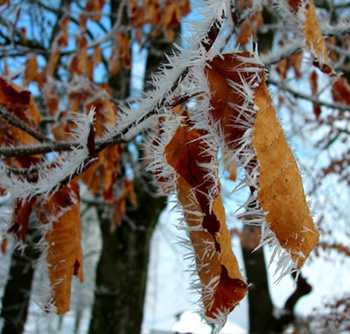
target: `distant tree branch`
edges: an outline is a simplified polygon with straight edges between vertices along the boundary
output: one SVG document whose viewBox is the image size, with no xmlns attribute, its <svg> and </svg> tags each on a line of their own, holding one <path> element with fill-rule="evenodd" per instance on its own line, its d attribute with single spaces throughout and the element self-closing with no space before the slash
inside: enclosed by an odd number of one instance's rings
<svg viewBox="0 0 350 334">
<path fill-rule="evenodd" d="M 283 310 L 284 312 L 279 318 L 275 319 L 273 326 L 273 331 L 276 333 L 283 333 L 286 327 L 293 322 L 295 317 L 294 312 L 295 306 L 299 300 L 299 299 L 308 294 L 313 290 L 311 286 L 301 274 L 297 275 L 295 272 L 291 274 L 296 281 L 296 287 L 295 291 L 291 294 L 285 303 Z"/>
<path fill-rule="evenodd" d="M 311 102 L 318 105 L 333 109 L 336 109 L 346 111 L 350 111 L 350 106 L 348 105 L 343 104 L 335 102 L 328 102 L 317 98 L 312 95 L 306 94 L 295 90 L 287 86 L 282 82 L 277 81 L 269 78 L 267 82 L 269 84 L 271 84 L 291 94 L 297 98 L 300 98 Z"/>
<path fill-rule="evenodd" d="M 47 143 L 33 146 L 27 146 L 5 147 L 0 148 L 0 157 L 5 158 L 35 155 L 56 152 L 70 151 L 80 147 L 83 143 L 75 142 L 60 142 L 54 141 L 36 132 L 18 120 L 16 124 L 17 119 L 11 124 L 31 135 L 41 142 L 45 142 Z M 93 154 L 96 155 L 104 149 L 108 147 L 128 142 L 123 139 L 126 134 L 137 125 L 142 123 L 152 116 L 157 114 L 156 108 L 154 108 L 143 116 L 143 117 L 128 125 L 114 136 L 108 140 L 103 141 L 103 140 L 96 141 L 95 148 Z M 157 104 L 162 106 L 162 104 L 168 108 L 173 108 L 188 101 L 190 99 L 202 93 L 200 92 L 191 96 L 182 96 L 174 99 L 172 103 L 165 103 L 165 97 Z M 173 90 L 176 89 L 178 82 L 175 83 L 177 84 L 173 86 Z M 0 108 L 0 116 L 3 115 Z M 183 77 L 182 77 L 177 80 L 181 81 Z"/>
<path fill-rule="evenodd" d="M 20 119 L 15 116 L 11 114 L 4 108 L 0 106 L 0 118 L 2 118 L 6 120 L 10 125 L 14 126 L 30 135 L 31 136 L 41 142 L 52 143 L 53 141 L 49 138 L 36 131 L 26 124 L 21 121 Z"/>
</svg>

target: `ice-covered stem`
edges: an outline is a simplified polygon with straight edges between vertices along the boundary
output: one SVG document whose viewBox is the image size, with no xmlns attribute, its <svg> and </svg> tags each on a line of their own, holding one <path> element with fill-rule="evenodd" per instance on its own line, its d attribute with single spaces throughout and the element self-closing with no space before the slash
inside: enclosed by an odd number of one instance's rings
<svg viewBox="0 0 350 334">
<path fill-rule="evenodd" d="M 49 138 L 36 131 L 20 120 L 19 118 L 12 114 L 7 111 L 4 107 L 0 105 L 0 118 L 2 118 L 6 120 L 9 124 L 16 127 L 21 130 L 25 132 L 40 142 L 52 143 L 53 141 Z"/>
<path fill-rule="evenodd" d="M 65 185 L 75 176 L 82 173 L 94 159 L 94 155 L 90 152 L 93 145 L 91 135 L 92 137 L 94 118 L 94 109 L 92 108 L 88 115 L 79 115 L 75 121 L 77 126 L 74 134 L 74 140 L 80 143 L 80 146 L 74 149 L 66 155 L 59 155 L 54 157 L 52 161 L 45 161 L 39 166 L 35 166 L 37 172 L 33 173 L 30 168 L 27 174 L 20 173 L 17 175 L 12 174 L 4 162 L 0 162 L 0 186 L 4 189 L 15 199 L 21 199 L 30 198 L 38 195 L 51 193 L 61 188 Z"/>
<path fill-rule="evenodd" d="M 291 94 L 295 97 L 298 98 L 308 101 L 312 102 L 314 104 L 327 107 L 327 108 L 336 109 L 344 111 L 350 111 L 350 106 L 342 103 L 333 102 L 329 102 L 324 100 L 319 99 L 316 97 L 312 95 L 303 93 L 304 92 L 298 91 L 297 91 L 289 86 L 282 83 L 273 79 L 269 78 L 266 83 L 271 84 L 277 87 L 282 90 L 287 92 Z"/>
<path fill-rule="evenodd" d="M 115 127 L 109 131 L 110 135 L 106 135 L 103 140 L 96 141 L 94 153 L 96 155 L 103 150 L 108 147 L 122 143 L 132 139 L 126 135 L 132 131 L 133 137 L 139 134 L 144 129 L 142 125 L 148 121 L 151 117 L 159 113 L 160 108 L 171 109 L 180 104 L 184 103 L 200 93 L 189 94 L 187 93 L 169 99 L 178 88 L 181 83 L 187 76 L 191 66 L 180 66 L 181 71 L 172 75 L 170 72 L 175 67 L 173 62 L 185 64 L 186 60 L 185 58 L 188 54 L 176 55 L 169 58 L 169 64 L 164 66 L 161 74 L 155 77 L 154 82 L 155 87 L 160 81 L 163 85 L 167 81 L 166 87 L 160 95 L 157 88 L 153 91 L 149 92 L 145 97 L 137 101 L 140 106 L 145 105 L 150 107 L 141 113 L 136 113 L 140 116 L 136 119 L 133 117 L 128 120 L 128 117 L 122 117 L 127 122 L 117 122 L 124 125 Z M 78 142 L 56 142 L 51 140 L 49 144 L 43 144 L 29 147 L 23 146 L 0 148 L 0 155 L 5 158 L 20 156 L 24 156 L 54 152 L 71 151 L 82 145 Z M 221 14 L 220 18 L 209 18 L 207 25 L 210 27 L 201 39 L 194 44 L 200 45 L 205 51 L 209 51 L 214 43 L 221 27 L 221 23 L 224 18 L 224 10 L 221 10 Z M 136 110 L 127 107 L 123 112 L 125 114 L 135 114 Z M 172 80 L 172 84 L 168 84 L 169 80 L 167 76 Z M 157 100 L 153 99 L 154 94 L 157 96 Z M 43 142 L 48 142 L 48 140 L 39 140 Z M 141 129 L 136 132 L 135 129 Z"/>
</svg>

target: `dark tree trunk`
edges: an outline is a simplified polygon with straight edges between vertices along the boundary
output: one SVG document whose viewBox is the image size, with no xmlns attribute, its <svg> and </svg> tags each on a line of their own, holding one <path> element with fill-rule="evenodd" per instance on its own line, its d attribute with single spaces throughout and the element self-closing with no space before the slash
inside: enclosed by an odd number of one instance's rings
<svg viewBox="0 0 350 334">
<path fill-rule="evenodd" d="M 99 212 L 103 237 L 103 245 L 101 255 L 97 270 L 95 300 L 89 332 L 91 334 L 138 334 L 141 330 L 143 311 L 151 237 L 160 213 L 165 208 L 165 199 L 153 197 L 139 185 L 136 189 L 138 200 L 138 208 L 131 207 L 127 210 L 126 217 L 116 228 L 112 233 L 110 220 L 103 217 L 103 212 Z"/>
<path fill-rule="evenodd" d="M 34 272 L 33 267 L 33 263 L 38 257 L 38 253 L 36 252 L 32 241 L 28 240 L 24 252 L 18 250 L 14 250 L 11 260 L 10 275 L 6 285 L 2 303 L 1 317 L 3 322 L 2 334 L 10 334 L 23 333 L 24 327 L 27 317 L 32 281 Z M 27 239 L 31 239 L 33 233 L 27 232 Z"/>
<path fill-rule="evenodd" d="M 248 293 L 249 313 L 249 332 L 259 334 L 269 334 L 271 331 L 273 316 L 273 306 L 268 287 L 268 280 L 265 261 L 263 251 L 262 249 L 254 252 L 252 252 L 259 242 L 259 238 L 260 228 L 256 227 L 244 227 L 243 236 L 242 248 L 246 274 L 248 283 L 250 285 Z"/>
<path fill-rule="evenodd" d="M 296 305 L 300 298 L 308 294 L 312 291 L 312 287 L 300 273 L 298 277 L 296 277 L 296 273 L 293 273 L 292 276 L 296 281 L 296 287 L 295 291 L 291 294 L 285 303 L 282 314 L 279 318 L 275 318 L 273 323 L 272 330 L 273 333 L 283 333 L 287 326 L 291 324 L 295 321 L 295 317 L 294 310 Z"/>
<path fill-rule="evenodd" d="M 129 207 L 125 218 L 112 233 L 110 219 L 103 216 L 103 211 L 98 212 L 101 225 L 102 237 L 102 251 L 96 274 L 96 287 L 95 298 L 89 330 L 89 334 L 111 334 L 115 333 L 122 334 L 140 334 L 143 317 L 143 311 L 146 286 L 151 237 L 161 212 L 166 206 L 166 197 L 154 197 L 153 192 L 148 191 L 139 184 L 144 183 L 149 185 L 149 181 L 135 179 L 135 192 L 137 196 L 138 208 Z M 149 74 L 159 67 L 161 63 L 165 61 L 165 52 L 170 52 L 170 43 L 158 41 L 150 43 L 146 69 L 146 79 L 150 78 Z M 124 98 L 128 96 L 130 85 L 130 70 L 124 68 L 114 76 L 110 78 L 109 82 L 114 91 L 119 91 L 118 98 Z M 116 12 L 119 8 L 120 0 L 112 0 L 112 11 Z M 123 17 L 127 17 L 125 11 Z"/>
<path fill-rule="evenodd" d="M 310 292 L 312 288 L 300 273 L 296 281 L 297 286 L 295 290 L 286 301 L 281 316 L 276 319 L 273 315 L 273 306 L 269 292 L 266 265 L 262 249 L 252 252 L 259 245 L 260 235 L 260 227 L 250 227 L 246 226 L 243 231 L 242 242 L 242 249 L 247 279 L 249 286 L 248 300 L 249 306 L 249 333 L 260 334 L 283 333 L 287 326 L 293 323 L 295 319 L 294 310 L 295 306 L 299 300 L 301 298 Z M 296 273 L 292 273 L 293 278 L 296 279 Z"/>
</svg>

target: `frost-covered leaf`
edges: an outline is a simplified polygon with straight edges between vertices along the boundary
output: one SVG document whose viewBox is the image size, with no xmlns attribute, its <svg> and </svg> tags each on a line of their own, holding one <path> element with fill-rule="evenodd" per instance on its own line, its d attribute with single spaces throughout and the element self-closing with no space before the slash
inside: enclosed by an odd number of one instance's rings
<svg viewBox="0 0 350 334">
<path fill-rule="evenodd" d="M 9 228 L 8 233 L 9 233 L 15 236 L 15 238 L 25 244 L 25 238 L 26 232 L 28 228 L 29 218 L 32 211 L 32 206 L 35 198 L 28 200 L 16 200 L 14 206 L 11 225 Z"/>
<path fill-rule="evenodd" d="M 350 105 L 350 86 L 347 79 L 345 77 L 341 76 L 333 85 L 332 90 L 333 101 L 338 102 L 348 105 Z"/>
<path fill-rule="evenodd" d="M 300 173 L 294 157 L 285 138 L 281 127 L 276 117 L 274 109 L 264 79 L 255 92 L 255 101 L 258 108 L 252 136 L 252 143 L 254 147 L 259 166 L 258 197 L 259 202 L 266 214 L 266 220 L 270 228 L 275 234 L 281 246 L 290 254 L 293 261 L 297 268 L 301 267 L 310 253 L 316 246 L 318 242 L 318 233 L 314 225 L 305 197 Z"/>
<path fill-rule="evenodd" d="M 46 254 L 50 281 L 52 290 L 52 294 L 51 298 L 48 302 L 47 309 L 51 310 L 52 305 L 56 310 L 57 314 L 62 314 L 69 311 L 71 287 L 71 283 L 73 275 L 77 275 L 81 283 L 83 279 L 81 236 L 80 200 L 79 191 L 79 187 L 77 183 L 72 181 L 65 187 L 57 191 L 47 200 L 39 196 L 35 206 L 38 217 L 42 224 L 49 225 L 49 229 L 45 236 L 47 244 Z"/>
<path fill-rule="evenodd" d="M 270 97 L 265 83 L 264 68 L 253 54 L 245 53 L 237 53 L 214 58 L 208 65 L 206 70 L 209 86 L 212 92 L 211 101 L 212 110 L 210 111 L 214 121 L 222 132 L 225 145 L 231 150 L 246 171 L 246 183 L 252 191 L 254 196 L 245 206 L 254 216 L 261 210 L 261 217 L 252 222 L 261 224 L 262 241 L 271 242 L 276 241 L 291 257 L 296 267 L 300 268 L 312 249 L 316 246 L 318 239 L 318 234 L 313 224 L 305 198 L 299 170 L 282 130 L 276 118 Z M 257 200 L 257 205 L 249 205 Z M 265 219 L 269 230 L 266 230 Z M 283 255 L 280 263 L 283 263 Z"/>
<path fill-rule="evenodd" d="M 25 131 L 23 129 L 27 127 L 35 132 L 39 129 L 38 124 L 42 119 L 31 94 L 29 91 L 20 89 L 20 88 L 12 83 L 7 81 L 4 77 L 0 76 L 0 115 L 1 119 L 0 126 L 0 141 L 2 146 L 23 145 L 30 145 L 38 142 L 36 139 Z M 8 159 L 8 163 L 13 166 L 20 164 L 21 167 L 27 168 L 41 160 L 39 156 L 31 156 L 29 157 L 20 157 Z"/>
<path fill-rule="evenodd" d="M 38 65 L 36 56 L 30 56 L 26 61 L 25 65 L 24 80 L 27 84 L 28 83 L 32 81 L 36 81 L 38 78 Z"/>
<path fill-rule="evenodd" d="M 328 59 L 327 49 L 326 44 L 319 26 L 316 14 L 315 7 L 313 0 L 310 0 L 306 7 L 305 19 L 304 23 L 303 30 L 305 36 L 306 44 L 311 53 L 314 54 L 321 63 L 327 63 Z"/>
<path fill-rule="evenodd" d="M 230 234 L 225 223 L 225 213 L 220 194 L 220 187 L 215 170 L 208 174 L 207 166 L 212 164 L 213 157 L 207 154 L 208 148 L 199 131 L 189 129 L 188 125 L 182 123 L 165 150 L 166 158 L 169 164 L 175 169 L 177 177 L 176 185 L 179 199 L 184 211 L 184 217 L 188 226 L 188 233 L 195 252 L 195 259 L 200 282 L 197 289 L 201 292 L 206 316 L 217 322 L 225 322 L 228 315 L 245 295 L 247 286 L 240 273 L 237 261 L 232 251 Z"/>
</svg>

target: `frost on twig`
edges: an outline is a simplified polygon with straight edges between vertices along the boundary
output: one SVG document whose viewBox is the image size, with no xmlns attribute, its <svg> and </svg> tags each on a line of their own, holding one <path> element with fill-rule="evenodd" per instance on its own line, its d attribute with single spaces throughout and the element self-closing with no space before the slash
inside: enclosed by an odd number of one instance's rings
<svg viewBox="0 0 350 334">
<path fill-rule="evenodd" d="M 51 160 L 47 159 L 39 166 L 35 166 L 36 170 L 34 178 L 29 168 L 27 173 L 28 177 L 21 175 L 14 175 L 3 161 L 0 162 L 0 185 L 10 194 L 12 198 L 25 199 L 40 195 L 47 195 L 58 190 L 61 186 L 69 181 L 76 175 L 81 173 L 94 158 L 90 154 L 88 143 L 89 136 L 94 123 L 94 109 L 92 108 L 87 116 L 79 114 L 75 119 L 76 127 L 73 133 L 74 141 L 79 142 L 80 146 L 73 148 L 71 152 L 67 152 L 63 154 L 54 156 Z"/>
</svg>

